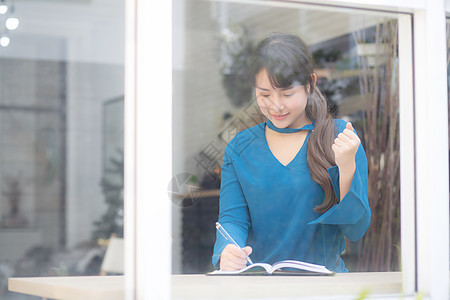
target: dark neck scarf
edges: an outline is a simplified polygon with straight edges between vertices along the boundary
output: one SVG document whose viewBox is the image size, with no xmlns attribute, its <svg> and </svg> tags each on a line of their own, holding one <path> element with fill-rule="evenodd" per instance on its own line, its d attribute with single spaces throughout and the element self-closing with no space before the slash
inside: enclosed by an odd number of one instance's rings
<svg viewBox="0 0 450 300">
<path fill-rule="evenodd" d="M 268 127 L 273 130 L 280 133 L 291 133 L 298 132 L 302 130 L 313 130 L 314 128 L 314 120 L 312 124 L 308 124 L 300 128 L 279 128 L 274 125 L 268 118 L 266 122 L 265 122 Z"/>
</svg>

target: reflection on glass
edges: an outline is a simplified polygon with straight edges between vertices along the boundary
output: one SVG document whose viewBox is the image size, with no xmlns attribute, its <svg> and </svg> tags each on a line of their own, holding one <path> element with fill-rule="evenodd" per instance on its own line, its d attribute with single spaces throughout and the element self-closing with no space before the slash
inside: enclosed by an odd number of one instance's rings
<svg viewBox="0 0 450 300">
<path fill-rule="evenodd" d="M 14 31 L 8 32 L 9 44 L 0 50 L 0 168 L 0 299 L 30 299 L 7 291 L 7 277 L 78 275 L 95 275 L 99 274 L 108 239 L 112 234 L 122 236 L 123 201 L 122 197 L 123 181 L 123 45 L 123 1 L 93 1 L 40 2 L 30 1 L 23 2 L 5 1 L 6 4 L 15 3 L 13 12 L 20 20 L 20 24 Z M 0 19 L 2 23 L 11 15 L 7 12 Z"/>
<path fill-rule="evenodd" d="M 257 43 L 272 32 L 285 32 L 298 34 L 305 40 L 311 49 L 315 64 L 314 71 L 317 76 L 317 85 L 327 100 L 329 112 L 336 118 L 351 121 L 360 138 L 368 159 L 368 197 L 372 211 L 371 224 L 364 238 L 357 242 L 347 241 L 342 257 L 349 271 L 386 271 L 399 269 L 398 247 L 399 243 L 399 182 L 397 25 L 396 20 L 381 15 L 358 14 L 332 11 L 307 5 L 284 8 L 261 5 L 179 0 L 174 7 L 174 77 L 174 174 L 185 174 L 184 199 L 173 204 L 173 273 L 204 273 L 214 269 L 211 260 L 216 233 L 214 225 L 218 218 L 220 185 L 225 146 L 241 131 L 266 121 L 257 104 L 253 88 L 248 83 L 245 77 L 249 64 L 249 58 Z"/>
<path fill-rule="evenodd" d="M 317 78 L 313 71 L 312 57 L 307 45 L 295 34 L 275 33 L 262 40 L 250 58 L 249 79 L 254 87 L 258 106 L 267 120 L 236 135 L 227 145 L 222 166 L 219 220 L 236 239 L 240 247 L 235 247 L 217 233 L 212 262 L 215 267 L 225 271 L 234 271 L 246 267 L 245 255 L 242 258 L 242 246 L 246 256 L 251 253 L 254 261 L 272 264 L 285 260 L 294 260 L 321 265 L 334 272 L 346 272 L 345 264 L 339 255 L 345 250 L 345 237 L 357 242 L 369 227 L 371 214 L 367 196 L 367 160 L 359 138 L 354 132 L 351 123 L 343 120 L 333 119 L 328 112 L 327 103 L 316 84 Z"/>
<path fill-rule="evenodd" d="M 450 19 L 446 18 L 446 26 L 447 46 L 447 77 L 448 97 L 448 113 L 449 117 L 448 121 L 449 129 L 448 136 L 449 134 L 449 155 L 450 153 L 450 67 L 449 69 L 450 63 Z M 449 202 L 450 200 L 450 193 L 449 195 Z M 449 167 L 449 173 L 450 171 L 450 165 Z M 450 269 L 450 264 L 449 267 Z"/>
</svg>

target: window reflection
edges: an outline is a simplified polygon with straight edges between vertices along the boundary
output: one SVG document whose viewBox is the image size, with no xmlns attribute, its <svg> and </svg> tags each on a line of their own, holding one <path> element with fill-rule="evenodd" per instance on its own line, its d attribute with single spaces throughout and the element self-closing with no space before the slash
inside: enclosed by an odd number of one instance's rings
<svg viewBox="0 0 450 300">
<path fill-rule="evenodd" d="M 248 58 L 256 43 L 273 31 L 297 33 L 307 42 L 312 50 L 316 67 L 314 71 L 319 77 L 318 86 L 327 99 L 330 112 L 337 118 L 351 121 L 362 140 L 369 162 L 369 199 L 372 209 L 372 223 L 364 239 L 358 242 L 348 242 L 342 257 L 350 271 L 388 271 L 399 270 L 399 236 L 400 230 L 399 207 L 400 191 L 399 172 L 397 21 L 379 14 L 361 14 L 329 11 L 306 5 L 288 8 L 260 5 L 198 1 L 185 1 L 179 0 L 174 2 L 174 36 L 181 37 L 174 40 L 174 91 L 174 165 L 173 174 L 188 174 L 189 191 L 196 190 L 173 205 L 173 273 L 204 273 L 212 270 L 211 258 L 218 212 L 220 177 L 224 148 L 231 139 L 240 131 L 265 121 L 256 104 L 255 97 L 243 77 L 248 62 Z"/>
</svg>

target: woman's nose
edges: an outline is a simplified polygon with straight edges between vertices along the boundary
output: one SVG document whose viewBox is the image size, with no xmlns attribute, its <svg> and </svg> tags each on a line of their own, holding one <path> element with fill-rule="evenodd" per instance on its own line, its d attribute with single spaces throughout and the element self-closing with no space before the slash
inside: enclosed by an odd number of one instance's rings
<svg viewBox="0 0 450 300">
<path fill-rule="evenodd" d="M 271 110 L 276 112 L 281 111 L 284 107 L 283 103 L 281 102 L 279 97 L 275 96 L 271 98 Z"/>
</svg>

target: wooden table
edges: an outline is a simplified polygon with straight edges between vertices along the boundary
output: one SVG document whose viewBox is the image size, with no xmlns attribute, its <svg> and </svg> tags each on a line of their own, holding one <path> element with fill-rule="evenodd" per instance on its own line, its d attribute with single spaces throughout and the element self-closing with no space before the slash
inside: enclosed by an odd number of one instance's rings
<svg viewBox="0 0 450 300">
<path fill-rule="evenodd" d="M 333 276 L 206 276 L 202 274 L 188 275 L 172 275 L 172 299 L 210 299 L 283 298 L 322 296 L 350 296 L 351 300 L 365 291 L 371 295 L 378 294 L 401 294 L 401 272 L 379 272 L 377 273 L 341 273 Z M 9 290 L 15 292 L 53 299 L 63 299 L 67 300 L 78 299 L 97 299 L 120 300 L 124 299 L 124 276 L 90 276 L 88 277 L 55 277 L 9 278 Z"/>
</svg>

